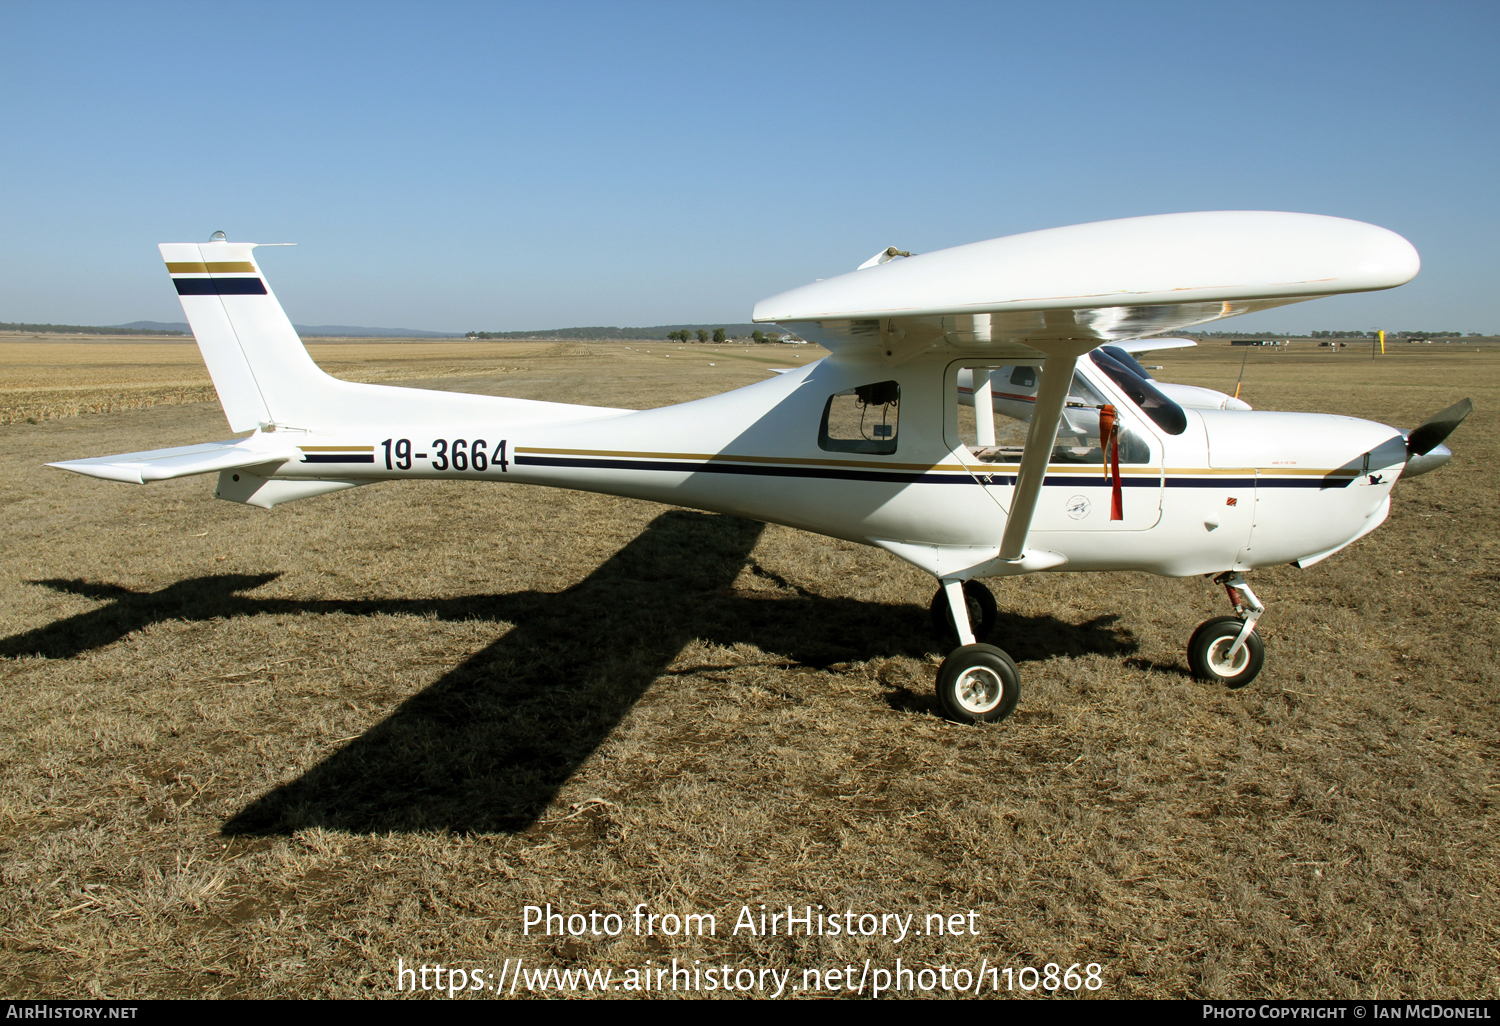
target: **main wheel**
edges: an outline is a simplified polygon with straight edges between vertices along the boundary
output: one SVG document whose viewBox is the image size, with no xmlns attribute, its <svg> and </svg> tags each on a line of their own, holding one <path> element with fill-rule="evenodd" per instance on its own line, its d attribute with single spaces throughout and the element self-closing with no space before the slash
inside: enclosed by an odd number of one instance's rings
<svg viewBox="0 0 1500 1026">
<path fill-rule="evenodd" d="M 1231 661 L 1229 654 L 1243 626 L 1243 621 L 1233 616 L 1223 616 L 1206 621 L 1193 632 L 1188 645 L 1188 658 L 1192 675 L 1201 680 L 1223 683 L 1230 688 L 1244 687 L 1256 678 L 1264 665 L 1264 647 L 1260 636 L 1252 630 L 1238 654 Z"/>
<path fill-rule="evenodd" d="M 1001 722 L 1014 711 L 1020 696 L 1019 673 L 1013 660 L 1003 651 L 993 646 L 977 643 L 955 649 L 940 667 L 936 687 L 939 702 L 950 718 L 962 723 Z"/>
<path fill-rule="evenodd" d="M 971 628 L 976 640 L 987 638 L 994 627 L 997 617 L 997 603 L 988 588 L 979 581 L 969 580 L 962 585 Z M 930 613 L 934 629 L 941 635 L 958 641 L 958 633 L 945 590 L 939 586 L 930 606 Z"/>
</svg>

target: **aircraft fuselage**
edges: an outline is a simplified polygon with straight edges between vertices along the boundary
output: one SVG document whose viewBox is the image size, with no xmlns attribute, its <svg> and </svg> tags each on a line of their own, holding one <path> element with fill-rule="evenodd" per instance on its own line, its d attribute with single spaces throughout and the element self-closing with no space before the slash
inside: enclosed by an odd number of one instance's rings
<svg viewBox="0 0 1500 1026">
<path fill-rule="evenodd" d="M 431 412 L 404 422 L 305 431 L 279 429 L 274 440 L 297 455 L 266 473 L 274 490 L 406 478 L 483 480 L 588 490 L 737 515 L 885 547 L 931 572 L 989 577 L 1006 571 L 990 565 L 1005 527 L 1017 469 L 1014 460 L 980 458 L 956 436 L 963 355 L 933 354 L 890 368 L 878 359 L 831 358 L 743 389 L 681 405 L 646 411 L 599 411 L 599 417 L 519 424 L 501 406 L 487 416 L 483 398 L 470 396 L 446 418 L 441 393 L 432 393 Z M 1395 428 L 1343 416 L 1256 411 L 1186 410 L 1187 427 L 1174 437 L 1155 426 L 1101 372 L 1081 361 L 1078 374 L 1119 410 L 1122 425 L 1146 444 L 1145 460 L 1121 467 L 1122 519 L 1111 520 L 1111 481 L 1103 463 L 1049 465 L 1028 546 L 1064 555 L 1056 570 L 1091 571 L 1131 569 L 1178 577 L 1308 560 L 1335 550 L 1379 525 L 1407 454 Z M 888 452 L 835 451 L 819 435 L 830 398 L 868 384 L 894 381 L 899 387 L 899 422 Z M 257 475 L 223 473 L 220 496 L 243 500 Z"/>
</svg>

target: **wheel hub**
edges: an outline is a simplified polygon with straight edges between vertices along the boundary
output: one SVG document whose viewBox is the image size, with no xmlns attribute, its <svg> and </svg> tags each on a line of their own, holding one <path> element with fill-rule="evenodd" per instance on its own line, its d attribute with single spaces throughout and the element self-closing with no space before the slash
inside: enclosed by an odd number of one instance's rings
<svg viewBox="0 0 1500 1026">
<path fill-rule="evenodd" d="M 1004 696 L 1004 683 L 998 674 L 986 667 L 970 667 L 960 676 L 955 689 L 960 703 L 966 711 L 974 715 L 981 715 L 997 707 Z"/>
<path fill-rule="evenodd" d="M 1210 647 L 1208 657 L 1210 667 L 1221 676 L 1232 677 L 1243 671 L 1249 662 L 1248 646 L 1242 646 L 1232 661 L 1229 654 L 1236 640 L 1235 635 L 1218 639 Z"/>
</svg>

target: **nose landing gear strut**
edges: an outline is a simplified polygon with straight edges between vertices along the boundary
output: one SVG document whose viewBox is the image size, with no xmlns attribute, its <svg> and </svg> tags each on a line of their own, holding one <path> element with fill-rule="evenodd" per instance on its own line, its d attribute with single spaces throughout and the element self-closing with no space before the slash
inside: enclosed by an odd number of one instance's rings
<svg viewBox="0 0 1500 1026">
<path fill-rule="evenodd" d="M 1223 683 L 1230 688 L 1245 687 L 1257 677 L 1264 665 L 1264 648 L 1262 640 L 1254 629 L 1265 608 L 1239 573 L 1231 570 L 1216 577 L 1214 582 L 1224 586 L 1237 615 L 1217 617 L 1204 622 L 1193 632 L 1188 645 L 1188 661 L 1193 676 L 1201 680 Z"/>
</svg>

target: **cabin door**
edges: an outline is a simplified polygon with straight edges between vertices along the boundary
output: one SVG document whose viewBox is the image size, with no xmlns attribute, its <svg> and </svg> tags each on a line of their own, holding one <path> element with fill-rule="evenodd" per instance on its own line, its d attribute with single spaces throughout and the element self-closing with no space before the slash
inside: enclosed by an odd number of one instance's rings
<svg viewBox="0 0 1500 1026">
<path fill-rule="evenodd" d="M 1112 519 L 1113 481 L 1099 437 L 1099 410 L 1107 401 L 1082 375 L 1075 373 L 1031 530 L 1138 531 L 1152 528 L 1160 519 L 1163 488 L 1161 449 L 1133 410 L 1118 409 L 1121 426 L 1119 451 L 1121 520 Z M 1002 514 L 1007 515 L 1044 364 L 1003 364 L 960 361 L 949 369 L 949 444 L 976 480 L 994 499 Z"/>
</svg>

